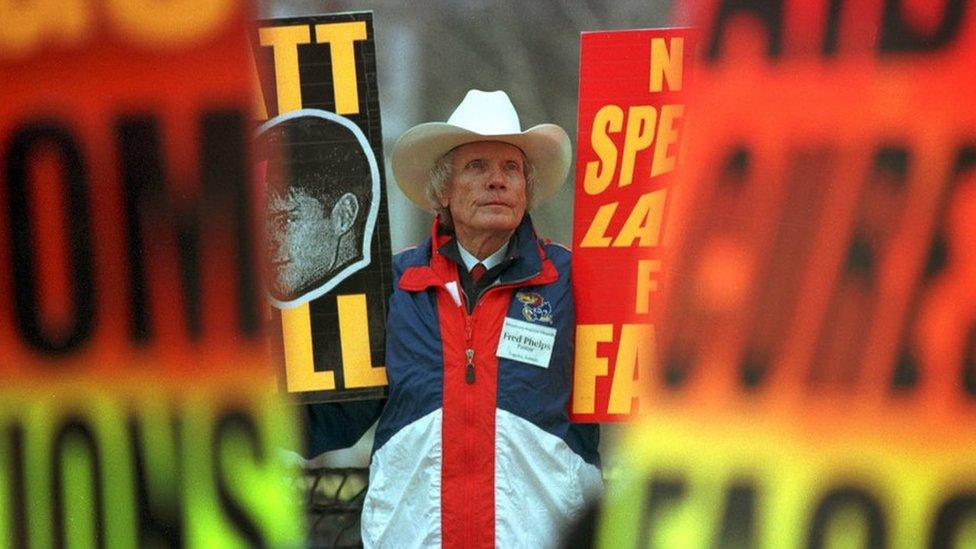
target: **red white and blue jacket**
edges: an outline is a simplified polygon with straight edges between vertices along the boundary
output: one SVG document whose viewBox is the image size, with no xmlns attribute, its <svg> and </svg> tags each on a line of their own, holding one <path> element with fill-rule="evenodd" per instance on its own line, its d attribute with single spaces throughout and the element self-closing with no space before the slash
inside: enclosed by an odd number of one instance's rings
<svg viewBox="0 0 976 549">
<path fill-rule="evenodd" d="M 378 422 L 370 471 L 370 486 L 363 506 L 362 535 L 365 546 L 396 547 L 544 547 L 558 542 L 560 532 L 602 488 L 598 452 L 599 426 L 569 423 L 568 413 L 574 333 L 574 310 L 570 279 L 570 251 L 537 239 L 527 214 L 515 235 L 514 259 L 468 313 L 456 264 L 437 251 L 452 238 L 439 232 L 436 220 L 430 241 L 394 256 L 394 292 L 390 300 L 386 349 L 389 393 Z M 310 406 L 310 439 L 313 453 L 353 443 L 372 422 L 371 409 L 382 404 L 358 404 Z M 495 356 L 505 317 L 556 328 L 555 345 L 547 368 Z"/>
</svg>

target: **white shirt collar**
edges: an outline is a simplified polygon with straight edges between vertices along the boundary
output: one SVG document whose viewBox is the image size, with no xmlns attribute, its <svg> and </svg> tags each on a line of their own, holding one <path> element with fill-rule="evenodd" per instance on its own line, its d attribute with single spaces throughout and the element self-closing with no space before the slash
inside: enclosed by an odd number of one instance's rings
<svg viewBox="0 0 976 549">
<path fill-rule="evenodd" d="M 505 259 L 508 248 L 508 243 L 507 243 L 480 262 L 484 265 L 486 269 L 490 269 L 499 264 Z M 458 242 L 458 248 L 461 258 L 466 268 L 469 272 L 479 261 L 474 255 L 469 252 Z"/>
</svg>

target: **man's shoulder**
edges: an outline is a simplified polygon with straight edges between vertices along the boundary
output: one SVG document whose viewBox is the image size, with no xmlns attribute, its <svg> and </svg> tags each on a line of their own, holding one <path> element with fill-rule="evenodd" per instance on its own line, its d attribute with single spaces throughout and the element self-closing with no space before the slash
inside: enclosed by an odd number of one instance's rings
<svg viewBox="0 0 976 549">
<path fill-rule="evenodd" d="M 420 244 L 403 249 L 395 253 L 393 257 L 394 268 L 401 273 L 404 269 L 415 266 L 420 266 L 429 264 L 430 256 L 430 240 L 429 238 Z"/>
<path fill-rule="evenodd" d="M 565 265 L 567 268 L 571 261 L 572 253 L 568 247 L 560 243 L 547 239 L 541 238 L 540 242 L 547 258 L 550 259 L 557 268 L 562 269 Z"/>
</svg>

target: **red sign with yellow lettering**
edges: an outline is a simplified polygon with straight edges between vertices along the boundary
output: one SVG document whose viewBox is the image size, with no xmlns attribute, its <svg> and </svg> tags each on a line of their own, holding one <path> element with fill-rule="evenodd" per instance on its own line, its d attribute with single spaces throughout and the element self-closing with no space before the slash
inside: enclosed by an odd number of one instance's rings
<svg viewBox="0 0 976 549">
<path fill-rule="evenodd" d="M 655 324 L 659 315 L 658 282 L 661 275 L 665 221 L 684 123 L 689 59 L 693 49 L 692 34 L 688 28 L 584 33 L 581 42 L 580 86 L 573 250 L 573 282 L 577 319 L 576 354 L 571 414 L 574 421 L 620 421 L 640 411 L 640 380 L 650 369 L 656 349 Z"/>
</svg>

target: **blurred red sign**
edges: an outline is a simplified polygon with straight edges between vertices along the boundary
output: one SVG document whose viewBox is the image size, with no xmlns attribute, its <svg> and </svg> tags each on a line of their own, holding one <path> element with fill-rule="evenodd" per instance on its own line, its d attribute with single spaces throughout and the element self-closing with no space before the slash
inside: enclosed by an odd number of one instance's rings
<svg viewBox="0 0 976 549">
<path fill-rule="evenodd" d="M 247 46 L 249 4 L 237 1 L 207 2 L 130 0 L 91 2 L 3 2 L 0 11 L 0 271 L 0 494 L 0 546 L 93 546 L 297 546 L 302 542 L 301 509 L 282 479 L 286 473 L 275 452 L 292 444 L 294 420 L 275 399 L 262 331 L 264 321 L 258 288 L 256 232 L 249 159 L 256 75 Z"/>
<path fill-rule="evenodd" d="M 804 1 L 717 0 L 687 7 L 703 34 L 686 150 L 669 219 L 669 243 L 662 289 L 658 362 L 644 381 L 650 415 L 622 448 L 633 467 L 618 480 L 604 504 L 606 545 L 817 547 L 847 545 L 877 547 L 972 547 L 976 506 L 976 180 L 976 107 L 969 97 L 976 86 L 976 11 L 972 1 L 925 2 L 912 0 Z"/>
<path fill-rule="evenodd" d="M 876 2 L 868 12 L 823 9 L 824 17 L 800 21 L 817 2 L 789 2 L 777 17 L 729 2 L 716 2 L 701 9 L 709 38 L 703 49 L 694 128 L 689 132 L 691 150 L 681 178 L 685 200 L 675 201 L 671 227 L 676 237 L 664 291 L 667 305 L 662 320 L 662 369 L 648 383 L 659 394 L 698 394 L 715 404 L 718 390 L 727 393 L 823 396 L 835 410 L 837 394 L 858 395 L 857 402 L 926 404 L 925 409 L 969 407 L 976 392 L 973 329 L 976 313 L 973 225 L 965 220 L 973 211 L 973 177 L 976 172 L 976 110 L 966 96 L 976 83 L 970 68 L 976 60 L 976 34 L 971 13 L 955 12 L 955 4 L 909 8 L 897 2 Z M 864 12 L 877 15 L 866 22 Z"/>
<path fill-rule="evenodd" d="M 246 47 L 248 11 L 241 2 L 194 3 L 192 8 L 185 2 L 103 2 L 64 5 L 56 11 L 34 3 L 7 10 L 0 34 L 0 278 L 0 370 L 5 374 L 125 373 L 152 363 L 153 370 L 190 375 L 235 367 L 236 360 L 260 354 L 261 311 L 254 266 L 255 246 L 248 188 L 253 66 Z"/>
</svg>

